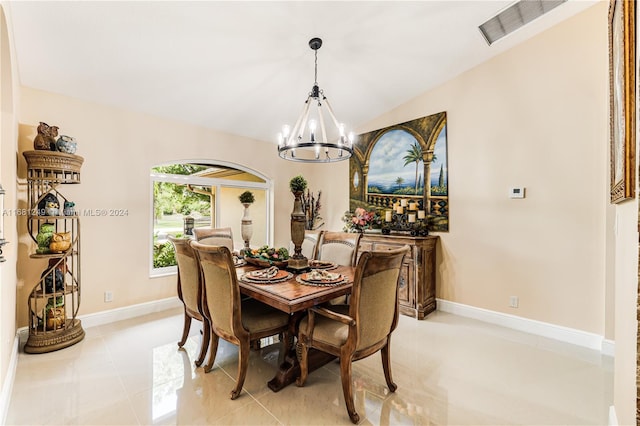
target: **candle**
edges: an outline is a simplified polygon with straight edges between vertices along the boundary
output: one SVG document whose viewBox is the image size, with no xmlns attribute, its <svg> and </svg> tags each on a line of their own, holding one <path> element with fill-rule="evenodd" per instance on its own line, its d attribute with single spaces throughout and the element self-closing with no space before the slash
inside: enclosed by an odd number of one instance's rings
<svg viewBox="0 0 640 426">
<path fill-rule="evenodd" d="M 401 205 L 402 207 L 406 207 L 407 205 L 407 199 L 402 199 L 401 201 Z"/>
<path fill-rule="evenodd" d="M 408 222 L 410 223 L 412 223 L 416 222 L 416 215 L 415 213 L 412 213 L 408 214 Z"/>
<path fill-rule="evenodd" d="M 423 210 L 419 210 L 418 213 L 418 219 L 424 219 L 425 217 L 425 211 Z"/>
<path fill-rule="evenodd" d="M 417 203 L 413 202 L 410 202 L 409 205 L 409 210 L 417 210 Z"/>
<path fill-rule="evenodd" d="M 401 206 L 397 206 L 396 209 L 396 213 L 399 214 L 403 214 L 404 212 L 404 208 Z"/>
<path fill-rule="evenodd" d="M 392 218 L 392 211 L 389 210 L 385 212 L 385 222 L 391 222 Z"/>
</svg>

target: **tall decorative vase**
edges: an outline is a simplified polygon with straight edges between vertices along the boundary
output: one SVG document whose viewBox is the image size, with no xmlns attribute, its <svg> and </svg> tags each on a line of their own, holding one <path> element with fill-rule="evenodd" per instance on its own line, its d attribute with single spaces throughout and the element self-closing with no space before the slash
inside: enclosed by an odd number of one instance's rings
<svg viewBox="0 0 640 426">
<path fill-rule="evenodd" d="M 241 235 L 243 239 L 244 243 L 244 247 L 241 252 L 242 256 L 250 252 L 250 240 L 252 236 L 253 230 L 252 221 L 249 215 L 249 207 L 252 203 L 242 203 L 244 207 L 243 216 L 241 222 Z"/>
<path fill-rule="evenodd" d="M 305 235 L 305 227 L 306 217 L 302 208 L 302 202 L 301 198 L 303 193 L 302 191 L 293 192 L 295 198 L 293 210 L 291 214 L 291 240 L 294 245 L 294 254 L 290 258 L 288 264 L 289 269 L 295 272 L 300 272 L 309 269 L 308 259 L 302 254 L 302 245 Z"/>
</svg>

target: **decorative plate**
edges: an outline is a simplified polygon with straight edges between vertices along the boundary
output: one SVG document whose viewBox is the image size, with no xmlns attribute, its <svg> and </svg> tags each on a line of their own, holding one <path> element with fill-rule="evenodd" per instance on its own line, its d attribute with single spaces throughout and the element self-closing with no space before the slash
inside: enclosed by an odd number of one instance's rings
<svg viewBox="0 0 640 426">
<path fill-rule="evenodd" d="M 337 268 L 337 264 L 333 262 L 316 260 L 310 260 L 309 262 L 309 266 L 313 269 L 318 269 L 329 270 Z"/>
<path fill-rule="evenodd" d="M 242 275 L 241 280 L 249 283 L 260 284 L 273 284 L 283 282 L 288 280 L 293 277 L 293 274 L 288 272 L 284 270 L 278 270 L 276 274 L 271 276 L 267 274 L 268 275 L 260 275 L 259 273 L 265 270 L 261 270 L 259 271 L 253 271 Z"/>
<path fill-rule="evenodd" d="M 320 286 L 334 286 L 342 284 L 345 280 L 345 277 L 343 275 L 335 273 L 329 273 L 325 271 L 320 271 L 316 270 L 308 273 L 304 273 L 300 275 L 295 280 L 300 283 L 305 285 Z"/>
</svg>

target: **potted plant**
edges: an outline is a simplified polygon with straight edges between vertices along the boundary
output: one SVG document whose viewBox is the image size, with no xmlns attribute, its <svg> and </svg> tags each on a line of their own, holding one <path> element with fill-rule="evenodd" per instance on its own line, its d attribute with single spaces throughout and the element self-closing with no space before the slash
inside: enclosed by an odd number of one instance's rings
<svg viewBox="0 0 640 426">
<path fill-rule="evenodd" d="M 290 188 L 291 192 L 295 194 L 298 193 L 302 193 L 306 190 L 307 186 L 307 182 L 305 178 L 303 176 L 299 175 L 292 178 L 289 183 Z"/>
<path fill-rule="evenodd" d="M 249 206 L 256 200 L 252 192 L 247 190 L 240 194 L 239 199 L 242 204 L 243 204 L 244 208 L 243 216 L 241 222 L 241 232 L 244 243 L 244 247 L 241 251 L 241 254 L 246 255 L 251 252 L 250 245 L 250 240 L 252 236 L 252 221 L 249 215 Z"/>
<path fill-rule="evenodd" d="M 247 190 L 241 194 L 240 193 L 239 199 L 242 204 L 250 204 L 254 202 L 255 198 L 252 192 Z"/>
</svg>

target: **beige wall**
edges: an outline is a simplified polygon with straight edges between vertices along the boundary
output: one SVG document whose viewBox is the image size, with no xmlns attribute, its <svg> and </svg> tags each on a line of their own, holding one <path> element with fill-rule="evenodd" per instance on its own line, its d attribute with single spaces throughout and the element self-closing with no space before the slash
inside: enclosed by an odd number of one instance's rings
<svg viewBox="0 0 640 426">
<path fill-rule="evenodd" d="M 607 158 L 608 122 L 607 7 L 603 3 L 539 35 L 373 121 L 360 130 L 368 131 L 441 111 L 447 111 L 448 121 L 450 232 L 442 234 L 437 297 L 473 306 L 520 316 L 603 335 L 605 331 L 605 219 L 608 189 Z M 508 199 L 509 186 L 526 186 L 526 198 L 521 200 Z M 520 297 L 520 308 L 507 307 L 511 295 Z"/>
<path fill-rule="evenodd" d="M 186 159 L 220 160 L 244 165 L 273 179 L 275 196 L 274 221 L 274 241 L 276 245 L 289 246 L 289 222 L 293 201 L 288 188 L 289 179 L 300 172 L 312 179 L 312 171 L 303 170 L 300 165 L 278 159 L 275 145 L 248 139 L 169 120 L 86 102 L 28 88 L 21 89 L 19 152 L 31 149 L 38 122 L 43 121 L 60 127 L 60 133 L 76 137 L 78 141 L 78 155 L 85 157 L 81 185 L 68 185 L 61 190 L 80 209 L 128 209 L 127 217 L 81 217 L 82 302 L 79 315 L 175 296 L 175 276 L 149 279 L 149 252 L 151 207 L 149 170 L 152 165 Z M 26 235 L 26 228 L 23 220 L 18 227 L 23 236 L 19 254 L 18 321 L 21 327 L 28 323 L 25 310 L 27 294 L 46 265 L 28 257 L 33 244 Z M 26 175 L 24 158 L 19 154 L 18 175 L 23 182 Z M 104 290 L 113 291 L 113 303 L 103 303 Z"/>
</svg>

